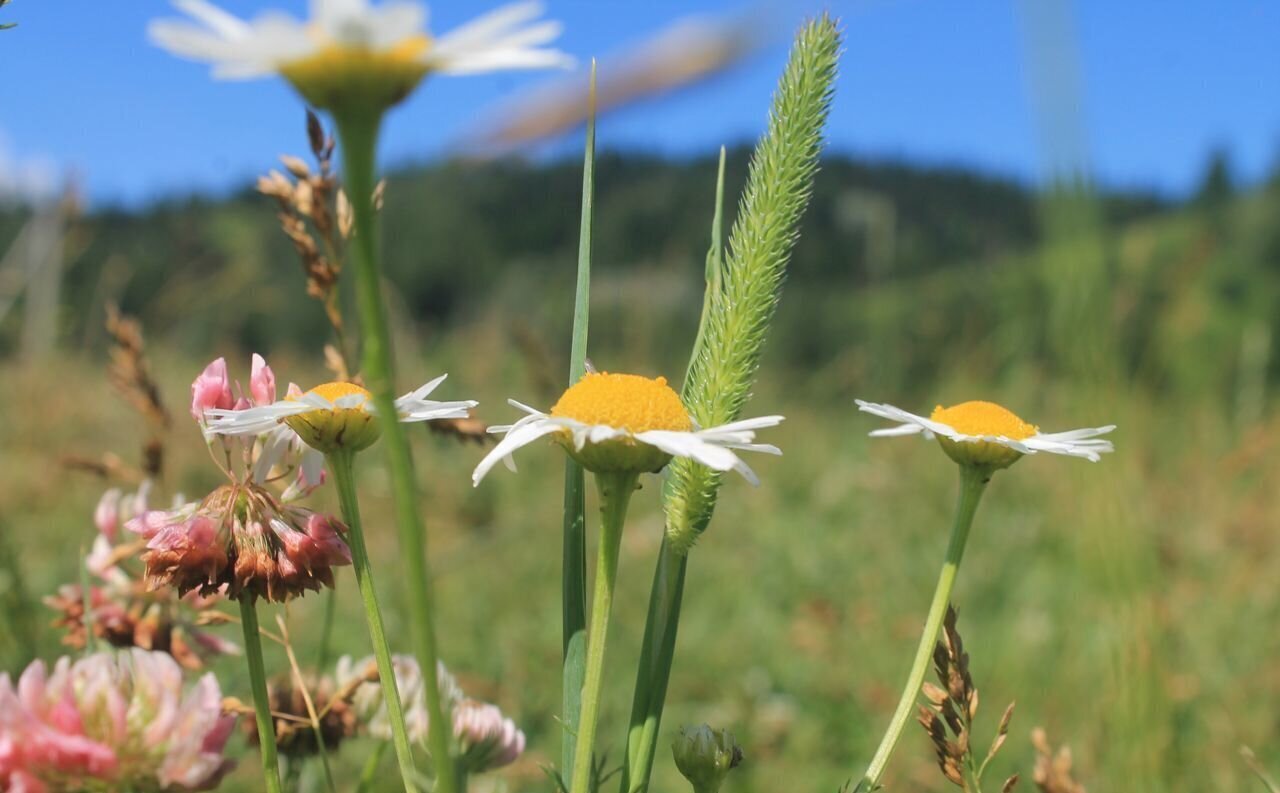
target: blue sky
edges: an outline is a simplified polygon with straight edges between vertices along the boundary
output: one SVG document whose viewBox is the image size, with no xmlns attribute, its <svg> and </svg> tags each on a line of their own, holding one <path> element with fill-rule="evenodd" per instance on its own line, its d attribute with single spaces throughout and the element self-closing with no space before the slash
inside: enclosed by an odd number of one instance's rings
<svg viewBox="0 0 1280 793">
<path fill-rule="evenodd" d="M 730 72 L 671 97 L 622 110 L 601 122 L 600 145 L 686 155 L 711 153 L 718 145 L 754 138 L 762 127 L 768 97 L 786 54 L 786 36 L 804 16 L 826 7 L 841 18 L 848 38 L 829 132 L 833 148 L 866 156 L 975 166 L 1031 181 L 1043 175 L 1047 157 L 1036 120 L 1027 60 L 1047 50 L 1043 40 L 1028 36 L 1027 5 L 1046 0 L 942 2 L 922 0 L 798 1 L 773 3 L 762 11 L 780 35 L 759 54 Z M 0 175 L 18 163 L 42 162 L 77 173 L 93 200 L 139 202 L 160 195 L 236 188 L 273 163 L 276 153 L 300 150 L 300 103 L 281 81 L 214 82 L 204 66 L 179 61 L 149 45 L 144 34 L 147 19 L 171 13 L 162 0 L 99 3 L 82 0 L 14 0 L 0 14 L 21 27 L 0 34 Z M 1078 53 L 1083 138 L 1093 170 L 1105 183 L 1181 194 L 1194 188 L 1210 149 L 1227 147 L 1242 178 L 1257 180 L 1280 161 L 1280 83 L 1275 45 L 1280 38 L 1280 4 L 1270 0 L 1126 0 L 1076 0 L 1070 12 L 1075 30 L 1071 38 Z M 451 148 L 497 104 L 545 81 L 548 76 L 526 73 L 432 80 L 391 118 L 383 151 L 388 162 L 429 159 Z M 725 14 L 744 10 L 744 4 L 719 0 L 616 2 L 601 0 L 549 0 L 549 14 L 567 25 L 560 46 L 583 60 L 616 52 L 690 13 Z M 498 3 L 449 1 L 431 4 L 432 27 L 443 32 Z M 224 7 L 245 17 L 272 6 L 303 14 L 304 0 L 222 0 Z M 541 155 L 578 150 L 573 140 L 542 149 Z"/>
</svg>

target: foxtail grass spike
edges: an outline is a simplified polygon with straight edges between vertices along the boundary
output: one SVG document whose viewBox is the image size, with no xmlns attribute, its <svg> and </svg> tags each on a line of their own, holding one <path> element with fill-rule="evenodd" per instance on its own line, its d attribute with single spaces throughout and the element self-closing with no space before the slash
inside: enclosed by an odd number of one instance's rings
<svg viewBox="0 0 1280 793">
<path fill-rule="evenodd" d="M 682 393 L 694 420 L 704 427 L 735 421 L 747 401 L 798 231 L 799 222 L 809 202 L 832 95 L 840 42 L 839 32 L 830 17 L 823 15 L 801 28 L 774 97 L 767 130 L 752 155 L 748 176 L 717 284 L 713 280 L 703 334 Z M 706 467 L 679 459 L 672 463 L 665 496 L 668 536 L 677 552 L 687 552 L 710 520 L 721 476 Z"/>
</svg>

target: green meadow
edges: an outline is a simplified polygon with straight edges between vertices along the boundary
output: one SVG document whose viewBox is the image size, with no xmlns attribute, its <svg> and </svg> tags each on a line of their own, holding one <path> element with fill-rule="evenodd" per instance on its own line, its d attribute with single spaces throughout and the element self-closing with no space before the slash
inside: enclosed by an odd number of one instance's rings
<svg viewBox="0 0 1280 793">
<path fill-rule="evenodd" d="M 1280 770 L 1280 495 L 1280 425 L 1274 409 L 1280 305 L 1280 184 L 1236 190 L 1214 178 L 1189 202 L 1078 188 L 1040 196 L 1013 182 L 958 170 L 864 163 L 832 153 L 819 174 L 747 415 L 784 414 L 787 422 L 767 435 L 785 455 L 751 460 L 762 486 L 727 478 L 712 523 L 693 551 L 652 790 L 685 790 L 667 749 L 679 726 L 706 723 L 733 730 L 747 758 L 727 785 L 736 792 L 833 791 L 859 776 L 895 705 L 942 557 L 957 489 L 956 465 L 920 438 L 868 439 L 884 422 L 857 411 L 855 397 L 919 411 L 976 398 L 1001 402 L 1046 432 L 1115 423 L 1115 453 L 1094 464 L 1043 453 L 996 474 L 978 513 L 954 599 L 981 702 L 976 741 L 989 740 L 1007 703 L 1017 701 L 1007 745 L 992 763 L 991 780 L 1019 772 L 1031 790 L 1034 726 L 1073 751 L 1075 776 L 1089 791 L 1263 791 L 1239 753 L 1246 744 L 1271 768 Z M 19 322 L 0 323 L 0 669 L 62 652 L 42 597 L 77 578 L 77 556 L 93 542 L 92 510 L 106 483 L 64 466 L 66 454 L 139 460 L 146 425 L 108 383 L 102 306 L 111 300 L 142 320 L 152 368 L 172 417 L 159 491 L 198 497 L 220 481 L 187 410 L 189 382 L 218 355 L 245 381 L 250 351 L 264 352 L 280 379 L 308 386 L 331 378 L 318 366 L 328 327 L 275 220 L 272 200 L 250 193 L 168 201 L 143 209 L 98 209 L 72 224 L 57 355 L 23 363 L 16 355 Z M 580 163 L 499 163 L 400 169 L 387 184 L 385 265 L 402 390 L 449 371 L 440 399 L 474 397 L 486 424 L 515 420 L 508 396 L 545 409 L 566 384 L 581 181 Z M 473 790 L 548 790 L 542 766 L 559 761 L 562 456 L 547 443 L 521 452 L 518 475 L 498 468 L 476 489 L 469 477 L 489 441 L 462 440 L 410 426 L 436 584 L 441 656 L 473 695 L 498 704 L 524 728 L 532 748 L 515 766 L 474 781 Z M 675 161 L 604 154 L 599 156 L 589 356 L 598 369 L 681 379 L 698 320 L 716 171 L 713 160 Z M 660 477 L 644 477 L 623 540 L 599 743 L 615 766 L 623 753 L 631 683 L 662 526 Z M 373 454 L 359 481 L 393 649 L 410 652 L 388 474 Z M 910 723 L 884 783 L 890 791 L 947 791 L 924 730 Z M 339 571 L 335 650 L 365 656 L 369 645 L 350 569 Z M 264 626 L 288 618 L 302 659 L 313 654 L 325 599 L 311 596 L 283 606 L 262 604 Z M 242 658 L 214 662 L 224 693 L 249 701 Z M 223 790 L 260 790 L 260 769 L 237 737 L 240 766 Z M 360 738 L 338 748 L 338 778 L 355 779 L 371 744 Z M 745 149 L 731 156 L 726 194 L 736 197 L 745 173 Z M 0 215 L 0 242 L 11 238 L 22 217 Z M 283 652 L 267 644 L 268 670 L 287 670 Z M 397 789 L 389 752 L 381 790 Z M 337 509 L 333 488 L 321 489 L 320 504 Z M 238 642 L 235 625 L 215 629 Z"/>
</svg>

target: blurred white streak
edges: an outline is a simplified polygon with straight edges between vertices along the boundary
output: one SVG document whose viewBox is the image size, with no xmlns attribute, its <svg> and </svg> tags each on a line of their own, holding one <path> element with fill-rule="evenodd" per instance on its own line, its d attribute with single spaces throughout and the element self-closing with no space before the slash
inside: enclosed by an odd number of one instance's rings
<svg viewBox="0 0 1280 793">
<path fill-rule="evenodd" d="M 766 43 L 765 25 L 758 16 L 730 18 L 683 17 L 627 51 L 601 59 L 599 68 L 598 101 L 599 115 L 705 81 L 745 61 Z M 585 123 L 588 109 L 586 76 L 554 80 L 497 109 L 487 123 L 472 131 L 459 146 L 465 156 L 480 157 L 496 156 L 526 144 L 559 136 Z"/>
<path fill-rule="evenodd" d="M 1092 172 L 1085 122 L 1084 99 L 1078 37 L 1071 0 L 1021 0 L 1018 6 L 1023 24 L 1023 38 L 1029 91 L 1041 140 L 1045 174 L 1051 184 L 1070 184 L 1088 181 Z"/>
<path fill-rule="evenodd" d="M 20 158 L 14 153 L 6 135 L 0 130 L 0 203 L 15 203 L 25 205 L 41 205 L 56 199 L 59 195 L 59 186 L 63 180 L 55 163 L 49 158 L 40 156 Z"/>
</svg>

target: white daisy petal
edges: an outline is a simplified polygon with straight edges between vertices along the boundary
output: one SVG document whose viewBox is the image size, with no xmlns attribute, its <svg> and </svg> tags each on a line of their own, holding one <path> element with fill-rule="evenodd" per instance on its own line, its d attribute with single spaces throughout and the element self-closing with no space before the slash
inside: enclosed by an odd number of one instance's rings
<svg viewBox="0 0 1280 793">
<path fill-rule="evenodd" d="M 709 442 L 693 433 L 654 430 L 636 434 L 635 439 L 656 447 L 672 455 L 691 459 L 715 470 L 723 472 L 734 469 L 740 461 L 731 449 Z"/>
<path fill-rule="evenodd" d="M 542 437 L 561 430 L 561 425 L 544 421 L 531 423 L 510 432 L 479 463 L 473 473 L 473 485 L 477 485 L 499 460 L 509 457 L 514 451 L 527 445 Z"/>
<path fill-rule="evenodd" d="M 413 401 L 420 401 L 425 399 L 441 384 L 447 379 L 449 374 L 445 373 L 433 379 L 416 389 L 398 398 L 396 402 Z"/>
<path fill-rule="evenodd" d="M 888 437 L 910 435 L 928 431 L 922 425 L 911 423 L 913 424 L 904 424 L 894 427 L 874 430 L 869 433 L 869 437 Z"/>
<path fill-rule="evenodd" d="M 284 401 L 242 410 L 232 410 L 210 409 L 205 414 L 208 421 L 207 432 L 212 435 L 254 435 L 269 431 L 277 427 L 283 418 L 309 412 L 317 408 L 302 400 Z"/>
</svg>

